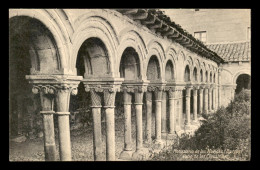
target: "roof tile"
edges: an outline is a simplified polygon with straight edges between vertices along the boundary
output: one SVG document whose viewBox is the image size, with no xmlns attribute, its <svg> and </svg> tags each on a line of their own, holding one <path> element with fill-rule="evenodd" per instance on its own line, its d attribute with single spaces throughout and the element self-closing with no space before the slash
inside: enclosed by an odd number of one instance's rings
<svg viewBox="0 0 260 170">
<path fill-rule="evenodd" d="M 206 46 L 211 50 L 215 52 L 226 61 L 250 61 L 251 59 L 251 46 L 250 42 L 246 41 L 248 42 L 235 42 L 229 43 L 211 44 L 210 44 Z"/>
</svg>

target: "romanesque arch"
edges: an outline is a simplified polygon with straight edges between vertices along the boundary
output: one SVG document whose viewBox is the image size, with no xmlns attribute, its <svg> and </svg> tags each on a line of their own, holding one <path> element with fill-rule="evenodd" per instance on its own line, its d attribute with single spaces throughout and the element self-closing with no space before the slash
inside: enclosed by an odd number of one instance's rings
<svg viewBox="0 0 260 170">
<path fill-rule="evenodd" d="M 147 80 L 157 80 L 161 79 L 161 71 L 159 62 L 157 56 L 154 55 L 150 57 L 147 68 Z"/>
<path fill-rule="evenodd" d="M 196 83 L 198 80 L 198 72 L 196 67 L 194 67 L 193 72 L 193 79 Z"/>
<path fill-rule="evenodd" d="M 10 18 L 9 21 L 10 30 L 9 35 L 9 41 L 10 45 L 9 50 L 9 63 L 10 73 L 9 77 L 10 85 L 10 115 L 11 121 L 10 125 L 11 135 L 15 136 L 21 134 L 29 133 L 28 128 L 25 127 L 28 122 L 31 131 L 36 130 L 33 128 L 39 125 L 37 124 L 41 122 L 39 113 L 40 109 L 40 104 L 39 95 L 33 95 L 31 87 L 26 79 L 26 75 L 36 74 L 45 75 L 50 75 L 58 73 L 62 69 L 61 55 L 60 53 L 61 49 L 59 49 L 54 35 L 43 22 L 36 18 L 38 17 L 33 18 L 23 12 Z"/>
<path fill-rule="evenodd" d="M 209 82 L 208 77 L 208 71 L 206 69 L 205 76 L 205 82 Z"/>
<path fill-rule="evenodd" d="M 137 53 L 134 48 L 128 47 L 124 50 L 121 60 L 120 65 L 120 77 L 125 78 L 125 80 L 137 80 L 141 78 L 140 66 L 140 62 L 139 57 Z"/>
<path fill-rule="evenodd" d="M 191 81 L 190 74 L 190 69 L 188 65 L 185 66 L 184 78 L 184 82 L 188 82 Z"/>
<path fill-rule="evenodd" d="M 174 68 L 173 64 L 171 60 L 168 60 L 165 67 L 165 79 L 166 81 L 169 80 L 167 81 L 171 80 L 175 80 L 174 75 Z"/>
<path fill-rule="evenodd" d="M 212 83 L 212 72 L 210 70 L 210 77 L 209 82 Z"/>
<path fill-rule="evenodd" d="M 248 74 L 240 74 L 237 78 L 236 82 L 236 86 L 235 93 L 237 94 L 243 89 L 251 89 L 251 76 Z"/>
<path fill-rule="evenodd" d="M 69 47 L 66 42 L 69 42 L 69 35 L 66 28 L 67 28 L 63 23 L 64 18 L 56 13 L 58 12 L 54 10 L 48 10 L 42 9 L 36 10 L 16 9 L 12 9 L 12 11 L 9 16 L 10 20 L 10 21 L 14 18 L 18 18 L 19 16 L 23 18 L 32 19 L 36 21 L 39 21 L 43 25 L 45 26 L 40 28 L 42 28 L 49 31 L 50 32 L 52 37 L 52 41 L 55 41 L 54 45 L 56 46 L 57 50 L 56 50 L 59 57 L 56 62 L 59 66 L 58 70 L 54 69 L 52 73 L 62 73 L 63 69 L 67 67 L 67 59 L 69 55 Z M 31 74 L 39 74 L 39 72 L 33 68 L 32 67 Z M 54 21 L 55 14 L 59 19 L 55 20 Z M 19 31 L 18 29 L 15 30 Z"/>
<path fill-rule="evenodd" d="M 137 32 L 133 30 L 128 30 L 128 29 L 121 32 L 120 33 L 120 44 L 118 48 L 118 56 L 121 57 L 120 62 L 122 59 L 123 53 L 124 53 L 126 48 L 130 47 L 135 50 L 138 55 L 139 60 L 140 64 L 140 73 L 142 77 L 145 77 L 145 72 L 142 70 L 145 70 L 143 60 L 144 62 L 148 52 L 146 45 L 145 45 L 143 40 L 141 36 Z M 118 66 L 118 70 L 119 68 L 121 66 Z M 121 64 L 121 63 L 122 62 L 118 63 Z"/>
<path fill-rule="evenodd" d="M 166 56 L 167 54 L 166 60 L 164 61 L 168 61 L 164 64 L 166 64 L 165 68 L 166 67 L 168 62 L 170 62 L 172 65 L 173 69 L 172 71 L 173 75 L 172 75 L 174 80 L 175 80 L 179 79 L 177 77 L 178 73 L 177 75 L 177 66 L 178 58 L 176 52 L 173 48 L 169 48 L 167 51 Z"/>
<path fill-rule="evenodd" d="M 85 16 L 81 18 L 77 28 L 74 33 L 72 38 L 73 50 L 71 61 L 71 69 L 73 70 L 76 64 L 76 61 L 79 50 L 84 42 L 88 39 L 91 38 L 95 38 L 100 39 L 105 46 L 107 51 L 109 62 L 110 60 L 111 76 L 115 76 L 119 74 L 118 70 L 114 70 L 118 62 L 119 64 L 117 53 L 117 48 L 119 44 L 119 41 L 115 32 L 113 28 L 109 22 L 104 18 L 93 14 L 95 16 L 89 15 Z"/>
<path fill-rule="evenodd" d="M 251 74 L 250 70 L 246 69 L 241 70 L 237 71 L 234 75 L 233 73 L 233 78 L 232 83 L 235 84 L 236 84 L 236 81 L 239 75 L 243 74 L 247 74 L 251 76 Z"/>
<path fill-rule="evenodd" d="M 200 82 L 204 82 L 203 71 L 201 68 L 200 73 Z"/>
</svg>

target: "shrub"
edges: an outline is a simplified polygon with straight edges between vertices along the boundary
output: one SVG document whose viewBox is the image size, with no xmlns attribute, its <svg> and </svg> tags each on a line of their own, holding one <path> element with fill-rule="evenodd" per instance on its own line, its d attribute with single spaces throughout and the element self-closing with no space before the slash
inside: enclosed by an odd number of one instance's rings
<svg viewBox="0 0 260 170">
<path fill-rule="evenodd" d="M 234 154 L 233 152 L 225 152 L 222 156 L 213 158 L 203 158 L 198 160 L 249 160 L 250 158 L 251 124 L 251 91 L 247 90 L 242 90 L 239 94 L 235 96 L 234 101 L 229 104 L 227 108 L 222 107 L 217 110 L 216 113 L 211 115 L 203 114 L 203 118 L 205 119 L 199 129 L 195 132 L 194 136 L 187 135 L 182 135 L 179 139 L 178 145 L 174 145 L 171 151 L 163 152 L 159 153 L 151 160 L 170 160 L 168 159 L 177 160 L 184 155 L 178 156 L 179 155 L 173 152 L 174 149 L 187 150 L 198 150 L 219 149 L 224 151 L 229 150 L 234 150 L 238 149 L 240 151 L 239 156 Z M 196 160 L 193 153 L 189 155 L 189 160 Z M 162 159 L 157 157 L 162 157 Z"/>
</svg>

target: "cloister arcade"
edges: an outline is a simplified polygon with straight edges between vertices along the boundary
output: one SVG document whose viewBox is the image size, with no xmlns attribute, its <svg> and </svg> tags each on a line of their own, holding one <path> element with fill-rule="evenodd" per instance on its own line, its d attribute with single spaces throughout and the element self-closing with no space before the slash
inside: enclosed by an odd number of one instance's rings
<svg viewBox="0 0 260 170">
<path fill-rule="evenodd" d="M 101 114 L 104 110 L 106 123 L 106 161 L 115 161 L 115 112 L 118 103 L 122 98 L 125 129 L 124 130 L 124 149 L 120 155 L 122 159 L 134 159 L 141 155 L 145 147 L 152 143 L 162 147 L 162 136 L 166 134 L 174 136 L 176 131 L 190 128 L 191 124 L 198 124 L 198 114 L 209 114 L 221 106 L 220 60 L 211 59 L 193 52 L 182 45 L 164 36 L 156 34 L 157 22 L 142 20 L 150 24 L 150 29 L 142 25 L 138 19 L 143 17 L 144 13 L 129 10 L 128 14 L 136 15 L 135 21 L 122 12 L 116 10 L 96 9 L 81 10 L 41 9 L 11 9 L 9 13 L 10 33 L 10 122 L 11 135 L 19 134 L 20 126 L 21 110 L 31 110 L 41 112 L 43 123 L 45 160 L 50 161 L 56 160 L 55 153 L 54 119 L 53 115 L 57 115 L 59 134 L 59 147 L 60 161 L 71 161 L 71 147 L 69 117 L 71 108 L 78 107 L 82 101 L 91 106 L 91 110 L 93 122 L 93 140 L 94 160 L 101 160 Z M 136 151 L 131 148 L 132 139 L 131 134 L 131 121 L 136 121 Z M 155 113 L 155 140 L 152 139 L 151 134 L 152 113 Z M 131 120 L 133 104 L 137 120 Z M 146 128 L 142 129 L 144 123 Z"/>
</svg>

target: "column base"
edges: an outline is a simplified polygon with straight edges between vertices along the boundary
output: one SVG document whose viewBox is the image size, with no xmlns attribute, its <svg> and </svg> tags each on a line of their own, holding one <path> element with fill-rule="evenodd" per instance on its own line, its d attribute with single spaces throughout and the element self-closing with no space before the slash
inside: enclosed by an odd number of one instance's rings
<svg viewBox="0 0 260 170">
<path fill-rule="evenodd" d="M 180 131 L 181 129 L 181 128 L 178 124 L 176 127 L 176 131 Z"/>
<path fill-rule="evenodd" d="M 174 133 L 169 133 L 168 135 L 167 133 L 167 138 L 165 139 L 169 140 L 173 140 L 176 139 L 177 135 Z"/>
<path fill-rule="evenodd" d="M 197 119 L 196 121 L 192 121 L 191 124 L 194 125 L 200 125 L 199 121 Z"/>
<path fill-rule="evenodd" d="M 164 145 L 163 141 L 161 140 L 155 140 L 153 143 L 153 144 L 152 148 L 155 149 L 162 149 Z"/>
<path fill-rule="evenodd" d="M 161 138 L 164 139 L 166 139 L 168 134 L 166 133 L 168 132 L 162 132 L 161 134 Z"/>
<path fill-rule="evenodd" d="M 143 144 L 143 145 L 145 148 L 149 148 L 151 146 L 152 142 L 151 138 L 150 140 L 145 140 Z"/>
<path fill-rule="evenodd" d="M 187 130 L 191 130 L 191 125 L 189 123 L 188 125 L 184 125 L 184 129 Z"/>
<path fill-rule="evenodd" d="M 126 160 L 131 160 L 132 156 L 134 152 L 135 151 L 130 150 L 126 151 L 128 150 L 125 150 L 121 152 L 119 158 L 119 159 Z"/>
<path fill-rule="evenodd" d="M 149 150 L 147 148 L 144 148 L 140 149 L 136 151 L 132 154 L 132 160 L 138 161 L 136 160 L 143 160 L 147 159 L 147 158 L 149 155 Z"/>
</svg>

